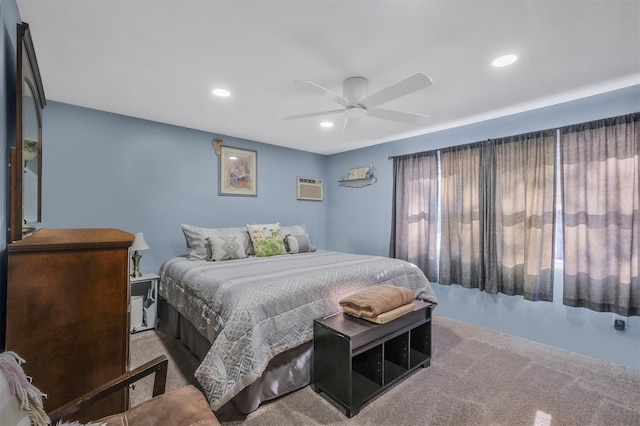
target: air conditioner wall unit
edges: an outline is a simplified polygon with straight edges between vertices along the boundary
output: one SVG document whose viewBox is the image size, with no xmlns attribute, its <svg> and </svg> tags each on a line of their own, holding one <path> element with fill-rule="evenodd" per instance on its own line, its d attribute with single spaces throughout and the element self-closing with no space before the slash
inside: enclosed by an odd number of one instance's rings
<svg viewBox="0 0 640 426">
<path fill-rule="evenodd" d="M 297 177 L 297 200 L 302 200 L 323 201 L 323 189 L 322 180 L 318 179 L 299 177 Z"/>
</svg>

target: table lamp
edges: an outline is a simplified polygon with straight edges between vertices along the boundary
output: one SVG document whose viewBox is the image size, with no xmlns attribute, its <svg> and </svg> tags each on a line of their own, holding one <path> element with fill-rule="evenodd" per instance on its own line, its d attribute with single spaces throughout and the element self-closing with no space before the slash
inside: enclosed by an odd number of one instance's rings
<svg viewBox="0 0 640 426">
<path fill-rule="evenodd" d="M 141 256 L 138 251 L 150 249 L 145 240 L 142 232 L 138 232 L 140 233 L 135 233 L 135 239 L 131 247 L 131 249 L 133 252 L 132 258 L 134 271 L 131 275 L 133 277 L 141 277 L 142 275 L 139 270 L 139 263 Z"/>
</svg>

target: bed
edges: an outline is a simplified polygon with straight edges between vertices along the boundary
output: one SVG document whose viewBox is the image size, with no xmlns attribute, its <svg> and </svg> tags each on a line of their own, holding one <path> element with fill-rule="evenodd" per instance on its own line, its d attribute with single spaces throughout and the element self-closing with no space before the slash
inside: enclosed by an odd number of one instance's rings
<svg viewBox="0 0 640 426">
<path fill-rule="evenodd" d="M 422 300 L 437 303 L 429 282 L 419 268 L 402 260 L 313 249 L 309 243 L 310 251 L 261 257 L 250 255 L 250 248 L 244 247 L 246 256 L 222 261 L 195 259 L 191 255 L 175 257 L 164 262 L 160 270 L 161 328 L 181 339 L 202 362 L 194 373 L 214 412 L 232 399 L 240 411 L 246 414 L 256 409 L 260 403 L 305 386 L 310 382 L 310 362 L 314 320 L 339 311 L 341 299 L 366 287 L 384 284 L 392 284 L 409 288 Z M 196 244 L 187 237 L 190 252 Z M 237 244 L 244 245 L 245 239 L 236 239 Z"/>
</svg>

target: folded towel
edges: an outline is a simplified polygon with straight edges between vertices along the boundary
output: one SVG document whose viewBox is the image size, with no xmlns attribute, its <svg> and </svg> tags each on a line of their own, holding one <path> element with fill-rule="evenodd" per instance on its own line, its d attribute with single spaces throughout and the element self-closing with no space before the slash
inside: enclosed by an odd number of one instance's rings
<svg viewBox="0 0 640 426">
<path fill-rule="evenodd" d="M 368 321 L 379 324 L 383 324 L 395 319 L 409 312 L 413 312 L 415 307 L 414 302 L 409 303 L 401 306 L 386 312 L 380 314 L 374 317 L 361 317 L 356 314 L 347 306 L 343 307 L 344 313 L 361 318 Z"/>
<path fill-rule="evenodd" d="M 342 299 L 339 303 L 344 309 L 348 307 L 351 313 L 359 317 L 363 317 L 373 318 L 380 314 L 391 310 L 415 300 L 415 294 L 408 288 L 391 285 L 381 285 L 368 288 Z"/>
</svg>

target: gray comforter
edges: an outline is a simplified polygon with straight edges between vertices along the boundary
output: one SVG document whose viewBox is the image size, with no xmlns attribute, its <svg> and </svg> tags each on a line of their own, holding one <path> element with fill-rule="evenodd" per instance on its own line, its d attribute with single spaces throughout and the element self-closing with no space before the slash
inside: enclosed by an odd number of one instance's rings
<svg viewBox="0 0 640 426">
<path fill-rule="evenodd" d="M 383 257 L 359 255 L 320 250 L 316 252 L 258 258 L 253 257 L 220 262 L 202 261 L 190 261 L 183 257 L 172 258 L 163 264 L 160 271 L 160 294 L 197 328 L 213 345 L 194 374 L 202 386 L 212 409 L 216 410 L 260 376 L 271 358 L 289 349 L 311 340 L 313 336 L 313 320 L 340 311 L 339 300 L 366 287 L 381 284 L 392 284 L 412 289 L 418 298 L 437 303 L 429 282 L 419 268 L 405 261 Z"/>
</svg>

